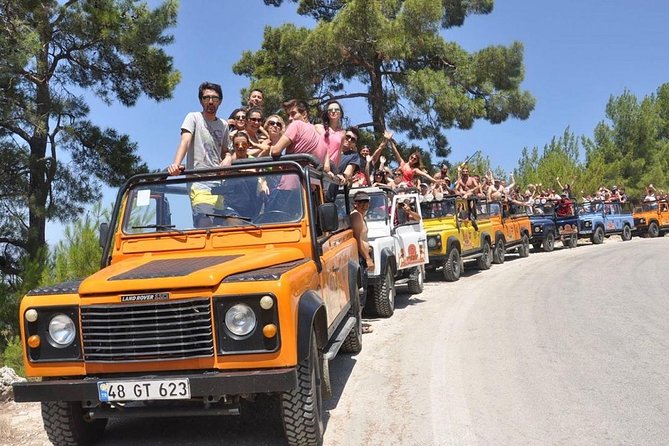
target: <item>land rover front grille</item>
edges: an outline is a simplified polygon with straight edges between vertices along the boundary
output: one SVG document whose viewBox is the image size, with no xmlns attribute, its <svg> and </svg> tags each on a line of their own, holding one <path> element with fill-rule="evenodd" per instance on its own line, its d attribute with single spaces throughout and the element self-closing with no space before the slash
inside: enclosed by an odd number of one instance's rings
<svg viewBox="0 0 669 446">
<path fill-rule="evenodd" d="M 81 307 L 84 354 L 86 361 L 99 362 L 175 360 L 198 357 L 210 357 L 214 354 L 211 310 L 209 298 L 135 304 L 103 305 Z"/>
</svg>

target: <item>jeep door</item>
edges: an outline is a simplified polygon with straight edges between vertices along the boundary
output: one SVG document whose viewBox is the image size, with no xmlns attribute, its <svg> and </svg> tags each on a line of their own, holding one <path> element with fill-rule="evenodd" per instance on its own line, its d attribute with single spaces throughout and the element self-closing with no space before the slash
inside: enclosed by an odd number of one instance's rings
<svg viewBox="0 0 669 446">
<path fill-rule="evenodd" d="M 666 202 L 660 202 L 659 205 L 659 214 L 660 226 L 663 227 L 669 226 L 669 210 L 668 203 Z"/>
<path fill-rule="evenodd" d="M 429 261 L 428 256 L 427 237 L 422 222 L 422 216 L 417 194 L 394 195 L 392 206 L 392 233 L 395 245 L 396 264 L 398 270 L 404 269 L 421 265 Z"/>
</svg>

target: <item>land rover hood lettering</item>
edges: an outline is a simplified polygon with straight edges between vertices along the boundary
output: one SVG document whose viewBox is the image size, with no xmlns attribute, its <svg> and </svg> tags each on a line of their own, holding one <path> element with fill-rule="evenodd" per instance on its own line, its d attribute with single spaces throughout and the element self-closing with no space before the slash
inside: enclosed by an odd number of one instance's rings
<svg viewBox="0 0 669 446">
<path fill-rule="evenodd" d="M 218 256 L 200 257 L 196 258 L 155 260 L 123 273 L 109 278 L 110 281 L 117 280 L 144 279 L 186 276 L 196 271 L 227 262 L 241 256 L 242 255 L 230 255 L 228 256 Z"/>
<path fill-rule="evenodd" d="M 144 302 L 162 300 L 169 300 L 169 293 L 165 292 L 160 293 L 150 293 L 130 295 L 122 295 L 120 300 L 123 302 Z"/>
</svg>

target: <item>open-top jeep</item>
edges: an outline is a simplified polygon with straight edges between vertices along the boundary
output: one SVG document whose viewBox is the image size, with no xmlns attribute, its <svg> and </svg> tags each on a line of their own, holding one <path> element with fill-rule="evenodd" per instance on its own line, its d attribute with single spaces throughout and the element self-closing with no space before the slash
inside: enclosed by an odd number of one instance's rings
<svg viewBox="0 0 669 446">
<path fill-rule="evenodd" d="M 619 234 L 624 242 L 631 239 L 634 228 L 634 220 L 632 214 L 628 211 L 624 210 L 621 202 L 613 202 L 593 201 L 578 205 L 579 238 L 589 238 L 593 244 L 603 244 L 604 238 L 614 234 Z"/>
<path fill-rule="evenodd" d="M 427 232 L 428 250 L 430 260 L 429 267 L 433 269 L 441 267 L 445 280 L 450 281 L 457 281 L 460 277 L 463 267 L 463 262 L 467 260 L 476 260 L 479 269 L 486 270 L 490 268 L 492 263 L 492 224 L 487 215 L 487 202 L 474 199 L 465 199 L 453 196 L 449 196 L 421 203 L 424 226 Z"/>
<path fill-rule="evenodd" d="M 365 191 L 370 196 L 370 204 L 366 217 L 368 232 L 368 240 L 373 253 L 374 270 L 368 270 L 368 287 L 365 307 L 369 313 L 387 318 L 393 314 L 395 306 L 395 284 L 406 283 L 409 293 L 418 294 L 423 291 L 425 274 L 425 265 L 428 261 L 426 234 L 421 219 L 412 219 L 404 209 L 406 205 L 420 217 L 419 196 L 416 192 L 394 192 L 391 188 L 368 187 L 352 189 L 349 196 L 350 201 L 358 191 Z"/>
<path fill-rule="evenodd" d="M 664 199 L 653 202 L 644 202 L 634 208 L 633 214 L 636 233 L 640 236 L 647 236 L 652 238 L 657 237 L 669 231 L 669 206 L 667 200 Z"/>
<path fill-rule="evenodd" d="M 554 250 L 556 240 L 561 240 L 564 246 L 571 248 L 576 248 L 578 240 L 578 218 L 576 215 L 576 205 L 572 203 L 569 210 L 563 214 L 558 214 L 557 209 L 557 200 L 541 198 L 536 200 L 532 207 L 532 214 L 530 218 L 532 229 L 531 243 L 535 250 L 542 248 L 546 252 L 550 252 Z"/>
<path fill-rule="evenodd" d="M 525 209 L 507 202 L 493 201 L 488 204 L 490 218 L 492 225 L 492 232 L 495 242 L 493 250 L 493 263 L 499 264 L 504 263 L 506 253 L 516 250 L 521 258 L 529 256 L 531 228 L 530 220 Z"/>
<path fill-rule="evenodd" d="M 132 177 L 119 192 L 110 226 L 100 231 L 105 244 L 101 270 L 86 279 L 31 291 L 21 302 L 20 319 L 26 374 L 42 381 L 14 384 L 15 401 L 40 401 L 46 431 L 54 445 L 81 445 L 93 443 L 102 435 L 109 417 L 238 414 L 243 400 L 251 400 L 263 393 L 278 398 L 288 443 L 295 445 L 313 445 L 322 443 L 323 427 L 322 396 L 330 394 L 328 361 L 340 350 L 354 353 L 361 350 L 360 266 L 352 230 L 339 224 L 336 204 L 324 202 L 324 190 L 330 185 L 314 158 L 306 155 L 290 155 L 277 160 L 262 158 L 238 162 L 227 168 L 189 171 L 173 178 L 160 173 Z M 291 205 L 279 210 L 266 200 L 266 187 L 287 193 Z M 195 203 L 213 204 L 213 212 L 194 218 Z"/>
</svg>

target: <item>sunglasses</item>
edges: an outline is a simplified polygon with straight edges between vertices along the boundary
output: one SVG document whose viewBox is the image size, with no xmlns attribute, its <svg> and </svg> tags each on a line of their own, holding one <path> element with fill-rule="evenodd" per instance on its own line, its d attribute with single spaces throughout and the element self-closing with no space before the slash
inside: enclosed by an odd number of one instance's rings
<svg viewBox="0 0 669 446">
<path fill-rule="evenodd" d="M 267 121 L 267 125 L 270 126 L 276 126 L 280 128 L 282 128 L 282 124 L 280 122 L 272 120 L 268 120 L 270 121 Z"/>
<path fill-rule="evenodd" d="M 235 120 L 246 120 L 246 115 L 237 115 L 236 117 L 235 115 Z"/>
<path fill-rule="evenodd" d="M 218 96 L 212 95 L 208 95 L 206 96 L 202 96 L 202 98 L 201 99 L 205 102 L 212 101 L 215 103 L 217 103 L 222 99 Z"/>
<path fill-rule="evenodd" d="M 345 137 L 347 141 L 357 142 L 357 138 L 353 136 L 349 135 L 346 135 Z"/>
<path fill-rule="evenodd" d="M 248 118 L 248 120 L 249 120 L 256 123 L 260 123 L 262 120 L 262 118 Z"/>
<path fill-rule="evenodd" d="M 337 113 L 341 112 L 341 109 L 339 108 L 328 108 L 328 110 L 327 111 L 331 113 Z"/>
</svg>

